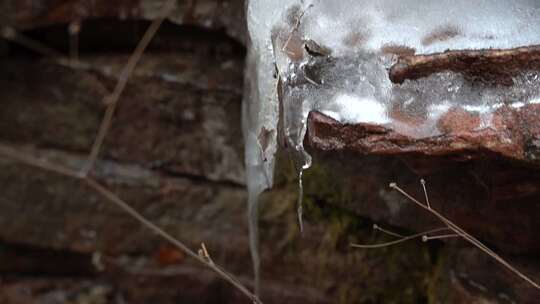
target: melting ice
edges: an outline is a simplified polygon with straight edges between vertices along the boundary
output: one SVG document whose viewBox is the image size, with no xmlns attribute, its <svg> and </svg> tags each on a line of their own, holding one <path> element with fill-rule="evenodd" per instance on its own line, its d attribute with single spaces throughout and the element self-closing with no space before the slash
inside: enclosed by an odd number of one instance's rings
<svg viewBox="0 0 540 304">
<path fill-rule="evenodd" d="M 246 73 L 246 92 L 243 107 L 244 134 L 246 145 L 247 182 L 249 194 L 250 238 L 256 279 L 258 287 L 257 219 L 257 197 L 263 190 L 272 186 L 273 172 L 278 135 L 282 133 L 296 159 L 299 172 L 309 167 L 311 161 L 302 144 L 306 129 L 306 121 L 309 111 L 318 110 L 344 123 L 358 123 L 363 122 L 380 124 L 413 137 L 435 136 L 441 133 L 436 124 L 438 118 L 451 108 L 457 107 L 481 115 L 482 127 L 489 128 L 491 113 L 505 104 L 517 108 L 529 103 L 537 103 L 540 98 L 540 77 L 531 70 L 515 77 L 511 87 L 499 87 L 487 84 L 472 83 L 459 74 L 451 72 L 442 72 L 413 81 L 408 80 L 400 85 L 392 83 L 388 76 L 388 70 L 396 61 L 398 53 L 427 54 L 452 50 L 507 48 L 540 44 L 540 2 L 533 0 L 486 0 L 480 1 L 458 0 L 378 0 L 318 0 L 305 1 L 281 0 L 249 0 L 247 10 L 249 37 L 248 65 Z"/>
</svg>

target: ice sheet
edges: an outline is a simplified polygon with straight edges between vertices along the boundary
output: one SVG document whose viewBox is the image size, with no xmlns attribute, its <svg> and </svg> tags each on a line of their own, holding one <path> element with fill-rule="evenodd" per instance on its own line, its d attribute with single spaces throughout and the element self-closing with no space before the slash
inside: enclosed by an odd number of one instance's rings
<svg viewBox="0 0 540 304">
<path fill-rule="evenodd" d="M 246 77 L 246 91 L 243 112 L 250 213 L 251 247 L 256 275 L 258 279 L 257 226 L 258 195 L 272 184 L 278 133 L 278 120 L 283 123 L 283 135 L 295 158 L 301 182 L 302 171 L 308 168 L 311 161 L 302 144 L 306 129 L 306 121 L 309 111 L 318 110 L 344 123 L 371 123 L 384 125 L 416 138 L 439 135 L 442 131 L 437 128 L 437 119 L 452 108 L 459 107 L 466 111 L 477 113 L 481 118 L 481 128 L 490 128 L 492 112 L 504 105 L 520 108 L 527 103 L 537 103 L 540 98 L 540 78 L 535 71 L 525 71 L 513 79 L 514 85 L 506 87 L 470 82 L 459 73 L 443 72 L 399 85 L 391 82 L 387 71 L 396 61 L 396 52 L 427 54 L 449 50 L 508 48 L 540 44 L 540 0 L 483 0 L 479 1 L 461 0 L 378 0 L 305 0 L 249 0 L 247 10 L 250 41 Z"/>
</svg>

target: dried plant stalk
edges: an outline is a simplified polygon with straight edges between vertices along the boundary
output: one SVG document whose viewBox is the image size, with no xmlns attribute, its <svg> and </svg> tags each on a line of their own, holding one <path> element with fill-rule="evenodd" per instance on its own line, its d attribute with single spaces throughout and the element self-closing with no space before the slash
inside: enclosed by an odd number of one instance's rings
<svg viewBox="0 0 540 304">
<path fill-rule="evenodd" d="M 78 172 L 66 167 L 41 160 L 32 156 L 24 154 L 20 151 L 16 151 L 6 146 L 0 144 L 0 156 L 34 167 L 69 177 L 78 179 L 85 183 L 109 202 L 120 208 L 126 213 L 145 227 L 152 231 L 162 238 L 167 241 L 187 255 L 195 259 L 213 271 L 226 281 L 230 283 L 255 303 L 262 303 L 257 296 L 253 294 L 232 275 L 213 262 L 208 253 L 204 245 L 202 245 L 203 250 L 207 254 L 201 256 L 192 250 L 183 243 L 147 219 L 118 196 L 89 176 L 81 176 Z"/>
<path fill-rule="evenodd" d="M 540 285 L 527 276 L 512 265 L 477 239 L 452 222 L 430 206 L 424 180 L 420 180 L 422 185 L 426 199 L 426 204 L 421 203 L 420 201 L 413 197 L 395 183 L 390 183 L 390 188 L 394 189 L 421 208 L 426 210 L 439 219 L 447 227 L 432 230 L 404 237 L 394 241 L 380 244 L 367 245 L 351 244 L 351 247 L 362 248 L 379 248 L 388 246 L 421 237 L 423 241 L 454 237 L 461 237 L 494 259 L 499 263 L 535 288 L 540 290 Z M 450 230 L 454 232 L 453 234 L 447 234 L 436 236 L 428 236 L 427 234 L 443 230 Z"/>
</svg>

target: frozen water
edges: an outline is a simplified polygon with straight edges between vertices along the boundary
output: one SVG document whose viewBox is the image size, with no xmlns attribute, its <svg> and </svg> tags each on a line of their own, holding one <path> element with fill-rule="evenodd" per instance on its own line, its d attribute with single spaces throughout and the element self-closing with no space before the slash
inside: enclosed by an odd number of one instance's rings
<svg viewBox="0 0 540 304">
<path fill-rule="evenodd" d="M 348 122 L 360 121 L 379 124 L 385 124 L 389 122 L 385 107 L 374 99 L 372 98 L 361 97 L 353 95 L 341 94 L 335 97 L 331 104 L 336 110 L 330 110 L 327 108 L 321 112 L 339 121 Z"/>
<path fill-rule="evenodd" d="M 339 52 L 347 52 L 351 46 L 360 45 L 362 49 L 376 52 L 389 43 L 414 48 L 419 54 L 438 52 L 450 49 L 508 48 L 516 46 L 538 43 L 539 36 L 538 32 L 540 3 L 535 0 L 483 0 L 479 1 L 457 0 L 381 0 L 377 1 L 361 0 L 340 0 L 339 2 L 328 0 L 306 2 L 302 7 L 312 6 L 303 19 L 301 30 L 306 36 Z M 299 1 L 289 1 L 289 6 L 299 5 Z M 281 10 L 285 10 L 287 6 L 283 6 Z"/>
<path fill-rule="evenodd" d="M 514 85 L 508 87 L 472 82 L 454 72 L 440 72 L 427 77 L 397 85 L 391 82 L 387 71 L 395 62 L 397 53 L 426 54 L 451 50 L 506 48 L 540 44 L 540 2 L 535 0 L 483 0 L 479 1 L 459 0 L 378 0 L 304 0 L 249 0 L 247 10 L 249 36 L 250 40 L 246 78 L 246 90 L 243 112 L 250 222 L 251 248 L 258 283 L 257 223 L 258 195 L 272 185 L 278 134 L 282 134 L 296 161 L 301 188 L 302 171 L 310 167 L 311 161 L 302 144 L 306 129 L 307 114 L 313 110 L 318 110 L 343 123 L 371 123 L 383 125 L 410 136 L 418 138 L 441 134 L 436 121 L 449 110 L 456 107 L 479 114 L 482 128 L 490 128 L 492 111 L 506 105 L 516 108 L 540 101 L 540 78 L 535 71 L 526 71 L 513 79 Z"/>
</svg>

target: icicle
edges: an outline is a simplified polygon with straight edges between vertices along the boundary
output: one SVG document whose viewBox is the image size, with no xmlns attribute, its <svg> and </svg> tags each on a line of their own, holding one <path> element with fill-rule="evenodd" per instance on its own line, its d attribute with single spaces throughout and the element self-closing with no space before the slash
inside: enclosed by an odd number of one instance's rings
<svg viewBox="0 0 540 304">
<path fill-rule="evenodd" d="M 304 150 L 303 144 L 303 140 L 307 131 L 307 115 L 302 121 L 302 126 L 300 130 L 299 138 L 302 140 L 296 143 L 295 149 L 301 156 L 299 160 L 302 164 L 298 169 L 298 191 L 297 212 L 298 220 L 301 234 L 304 230 L 303 221 L 303 197 L 304 193 L 303 184 L 303 172 L 311 167 L 312 163 L 312 159 L 310 155 Z"/>
<path fill-rule="evenodd" d="M 256 193 L 250 192 L 248 195 L 248 212 L 249 230 L 249 234 L 250 252 L 253 265 L 254 279 L 254 291 L 255 295 L 260 296 L 260 266 L 259 245 L 258 222 L 258 212 L 259 208 L 258 204 L 258 200 L 260 193 Z"/>
<path fill-rule="evenodd" d="M 254 17 L 255 12 L 261 14 L 265 12 L 264 8 L 259 7 L 262 3 L 255 1 L 248 1 L 248 29 L 250 33 L 248 44 L 249 48 L 245 76 L 245 90 L 243 104 L 243 131 L 245 146 L 246 181 L 248 193 L 248 219 L 250 250 L 253 265 L 254 281 L 254 292 L 258 297 L 260 292 L 260 268 L 258 223 L 259 197 L 261 193 L 272 185 L 275 154 L 277 147 L 276 136 L 278 109 L 276 86 L 276 81 L 273 77 L 274 65 L 271 51 L 268 47 L 268 42 L 264 38 L 270 31 L 264 29 L 265 25 L 260 23 L 263 18 Z"/>
<path fill-rule="evenodd" d="M 305 163 L 299 171 L 298 176 L 298 194 L 297 209 L 297 213 L 300 230 L 302 234 L 304 230 L 303 221 L 303 197 L 304 193 L 303 188 L 303 174 L 304 170 L 309 169 L 311 166 L 311 158 L 309 162 Z"/>
<path fill-rule="evenodd" d="M 262 191 L 271 187 L 277 146 L 278 121 L 281 115 L 284 136 L 293 156 L 298 173 L 298 221 L 302 231 L 303 172 L 311 166 L 311 158 L 303 147 L 307 117 L 310 111 L 317 110 L 343 123 L 363 123 L 378 124 L 415 138 L 429 137 L 442 134 L 437 120 L 454 107 L 479 114 L 484 129 L 491 126 L 491 113 L 505 104 L 517 107 L 537 100 L 540 95 L 540 77 L 515 76 L 513 86 L 503 88 L 471 83 L 460 74 L 448 71 L 396 85 L 390 81 L 388 71 L 396 62 L 398 53 L 427 54 L 448 50 L 506 48 L 540 44 L 539 20 L 540 9 L 529 0 L 505 1 L 501 0 L 487 1 L 481 7 L 467 0 L 418 1 L 414 0 L 382 0 L 378 1 L 358 0 L 249 0 L 247 10 L 249 37 L 246 89 L 243 112 L 243 130 L 246 143 L 246 163 L 249 200 L 250 249 L 254 264 L 256 290 L 259 291 L 258 218 L 258 197 Z"/>
</svg>

